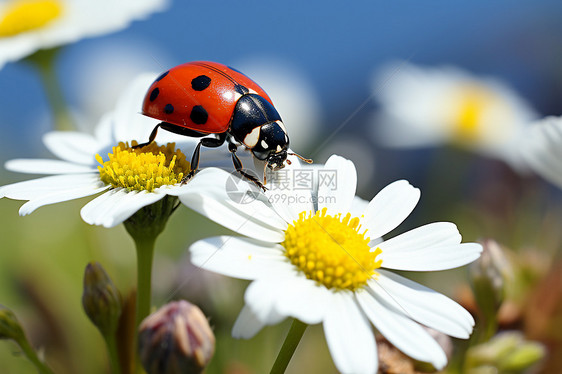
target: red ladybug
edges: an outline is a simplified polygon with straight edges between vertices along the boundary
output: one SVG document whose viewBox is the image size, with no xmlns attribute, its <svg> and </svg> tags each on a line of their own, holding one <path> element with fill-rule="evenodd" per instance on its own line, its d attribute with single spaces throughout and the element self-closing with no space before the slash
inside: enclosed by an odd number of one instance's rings
<svg viewBox="0 0 562 374">
<path fill-rule="evenodd" d="M 227 142 L 234 166 L 239 173 L 259 186 L 266 189 L 257 178 L 245 172 L 242 164 L 236 153 L 237 147 L 241 145 L 250 150 L 257 159 L 264 161 L 266 166 L 275 171 L 283 168 L 288 156 L 289 138 L 281 118 L 268 95 L 259 85 L 240 72 L 223 64 L 212 62 L 196 61 L 177 66 L 161 74 L 150 87 L 144 99 L 142 110 L 143 114 L 162 121 L 152 130 L 148 143 L 138 144 L 139 147 L 154 141 L 159 127 L 177 134 L 193 137 L 203 137 L 211 134 L 215 136 L 202 138 L 196 147 L 192 156 L 190 173 L 184 178 L 184 182 L 190 179 L 198 169 L 201 145 L 208 147 L 218 147 Z M 293 153 L 289 153 L 307 162 L 313 162 Z"/>
</svg>

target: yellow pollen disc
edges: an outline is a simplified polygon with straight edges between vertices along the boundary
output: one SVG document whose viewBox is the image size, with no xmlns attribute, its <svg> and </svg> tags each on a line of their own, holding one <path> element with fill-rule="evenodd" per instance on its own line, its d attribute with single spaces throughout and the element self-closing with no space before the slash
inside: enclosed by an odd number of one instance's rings
<svg viewBox="0 0 562 374">
<path fill-rule="evenodd" d="M 40 29 L 60 17 L 63 11 L 63 7 L 60 1 L 48 0 L 43 1 L 39 0 L 20 0 L 18 1 L 13 1 L 5 7 L 0 15 L 0 37 L 8 37 L 33 30 Z"/>
<path fill-rule="evenodd" d="M 377 275 L 375 270 L 381 266 L 382 261 L 375 258 L 382 252 L 379 247 L 372 251 L 368 244 L 371 238 L 365 236 L 366 230 L 360 233 L 359 217 L 352 218 L 349 212 L 344 218 L 340 214 L 333 216 L 326 214 L 326 208 L 313 214 L 309 212 L 303 212 L 299 215 L 299 219 L 290 224 L 285 234 L 285 240 L 281 243 L 285 249 L 285 254 L 293 264 L 309 278 L 314 280 L 328 288 L 355 290 L 365 285 L 367 281 Z"/>
<path fill-rule="evenodd" d="M 478 140 L 482 133 L 482 118 L 484 113 L 495 100 L 494 96 L 489 90 L 484 87 L 476 85 L 470 85 L 460 89 L 455 96 L 458 103 L 454 116 L 455 134 L 459 142 L 464 143 L 469 143 Z"/>
<path fill-rule="evenodd" d="M 156 188 L 166 185 L 173 185 L 180 182 L 186 173 L 190 172 L 190 165 L 185 156 L 179 149 L 175 150 L 175 143 L 169 143 L 164 146 L 159 146 L 154 142 L 141 148 L 131 149 L 128 144 L 120 142 L 117 147 L 113 147 L 112 153 L 108 154 L 109 160 L 104 162 L 100 155 L 96 155 L 96 160 L 102 165 L 97 167 L 102 181 L 115 187 L 122 187 L 132 190 L 146 190 L 151 192 Z"/>
</svg>

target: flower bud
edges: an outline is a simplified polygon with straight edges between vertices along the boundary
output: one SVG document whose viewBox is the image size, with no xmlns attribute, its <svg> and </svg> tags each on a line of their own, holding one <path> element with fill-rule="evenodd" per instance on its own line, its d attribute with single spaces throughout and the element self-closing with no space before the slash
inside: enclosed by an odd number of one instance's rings
<svg viewBox="0 0 562 374">
<path fill-rule="evenodd" d="M 39 373 L 46 374 L 53 373 L 53 371 L 40 359 L 35 351 L 29 343 L 21 326 L 14 313 L 9 309 L 1 305 L 0 306 L 0 339 L 11 339 L 15 341 L 21 349 L 22 353 L 35 365 Z M 6 372 L 3 369 L 2 372 Z"/>
<path fill-rule="evenodd" d="M 487 320 L 495 320 L 497 312 L 504 299 L 505 291 L 505 284 L 511 275 L 511 267 L 503 252 L 501 246 L 493 240 L 488 239 L 483 242 L 483 251 L 481 257 L 475 262 L 470 265 L 469 269 L 475 296 L 480 311 Z"/>
<path fill-rule="evenodd" d="M 23 340 L 25 340 L 25 335 L 21 326 L 14 313 L 9 309 L 1 305 L 0 306 L 0 339 L 12 339 L 18 343 Z"/>
<path fill-rule="evenodd" d="M 143 320 L 139 328 L 139 350 L 141 363 L 148 374 L 201 373 L 207 365 L 214 354 L 215 344 L 215 338 L 206 317 L 198 307 L 182 300 L 167 304 Z"/>
<path fill-rule="evenodd" d="M 83 307 L 86 313 L 92 322 L 100 331 L 105 337 L 115 333 L 121 313 L 122 305 L 121 295 L 101 265 L 95 261 L 87 265 L 84 275 L 84 286 L 82 298 Z"/>
<path fill-rule="evenodd" d="M 546 350 L 541 344 L 534 342 L 525 340 L 521 332 L 513 331 L 499 333 L 488 342 L 473 347 L 468 350 L 466 359 L 467 369 L 472 370 L 487 367 L 495 368 L 497 372 L 522 373 L 528 372 L 528 370 L 545 356 Z"/>
</svg>

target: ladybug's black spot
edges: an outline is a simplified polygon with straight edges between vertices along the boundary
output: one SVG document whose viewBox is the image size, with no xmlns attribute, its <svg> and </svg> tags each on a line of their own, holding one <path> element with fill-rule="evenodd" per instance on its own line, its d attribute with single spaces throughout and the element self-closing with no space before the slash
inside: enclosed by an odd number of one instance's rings
<svg viewBox="0 0 562 374">
<path fill-rule="evenodd" d="M 163 73 L 154 81 L 157 82 L 161 80 L 166 76 L 168 75 L 169 71 L 167 71 Z"/>
<path fill-rule="evenodd" d="M 205 75 L 199 75 L 198 77 L 194 78 L 191 82 L 191 83 L 193 90 L 198 91 L 202 91 L 209 87 L 211 80 L 212 79 Z"/>
<path fill-rule="evenodd" d="M 152 102 L 153 101 L 158 97 L 159 93 L 159 88 L 157 87 L 155 88 L 154 88 L 150 94 L 149 100 Z"/>
<path fill-rule="evenodd" d="M 166 104 L 166 106 L 164 108 L 164 112 L 167 114 L 172 114 L 174 110 L 174 108 L 172 104 Z"/>
<path fill-rule="evenodd" d="M 243 86 L 239 84 L 235 84 L 234 88 L 236 92 L 242 95 L 248 94 L 249 93 L 249 89 L 244 86 Z"/>
<path fill-rule="evenodd" d="M 206 123 L 208 119 L 208 114 L 206 110 L 200 105 L 196 105 L 198 106 L 194 106 L 192 110 L 190 115 L 190 119 L 196 124 L 202 125 Z"/>
</svg>

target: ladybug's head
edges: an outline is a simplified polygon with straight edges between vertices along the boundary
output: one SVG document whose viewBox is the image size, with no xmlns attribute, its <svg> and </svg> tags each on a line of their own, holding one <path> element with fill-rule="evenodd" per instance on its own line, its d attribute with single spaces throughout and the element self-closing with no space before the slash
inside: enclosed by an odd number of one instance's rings
<svg viewBox="0 0 562 374">
<path fill-rule="evenodd" d="M 253 155 L 258 159 L 264 161 L 268 167 L 274 171 L 281 169 L 285 166 L 285 162 L 290 163 L 287 159 L 287 155 L 294 155 L 306 162 L 310 163 L 311 161 L 293 153 L 288 153 L 289 143 L 289 139 L 284 125 L 277 111 L 267 99 L 261 96 L 254 94 L 245 94 L 237 102 L 231 121 L 230 128 L 230 134 L 239 142 L 243 144 L 252 151 Z"/>
<path fill-rule="evenodd" d="M 266 162 L 267 166 L 274 171 L 284 167 L 284 163 L 287 157 L 287 150 L 289 146 L 289 139 L 282 121 L 277 111 L 267 99 L 257 94 L 246 94 L 239 99 L 236 105 L 231 122 L 230 129 L 232 136 L 251 150 L 254 156 L 258 159 Z"/>
<path fill-rule="evenodd" d="M 289 146 L 289 139 L 282 121 L 274 121 L 261 126 L 258 140 L 254 147 L 251 149 L 253 154 L 257 159 L 265 161 L 269 168 L 275 171 L 281 169 L 285 166 L 285 162 L 287 158 L 287 150 Z"/>
<path fill-rule="evenodd" d="M 285 167 L 285 162 L 287 158 L 287 152 L 286 150 L 281 152 L 272 154 L 268 157 L 266 161 L 268 166 L 271 170 L 276 171 L 281 169 Z"/>
</svg>

